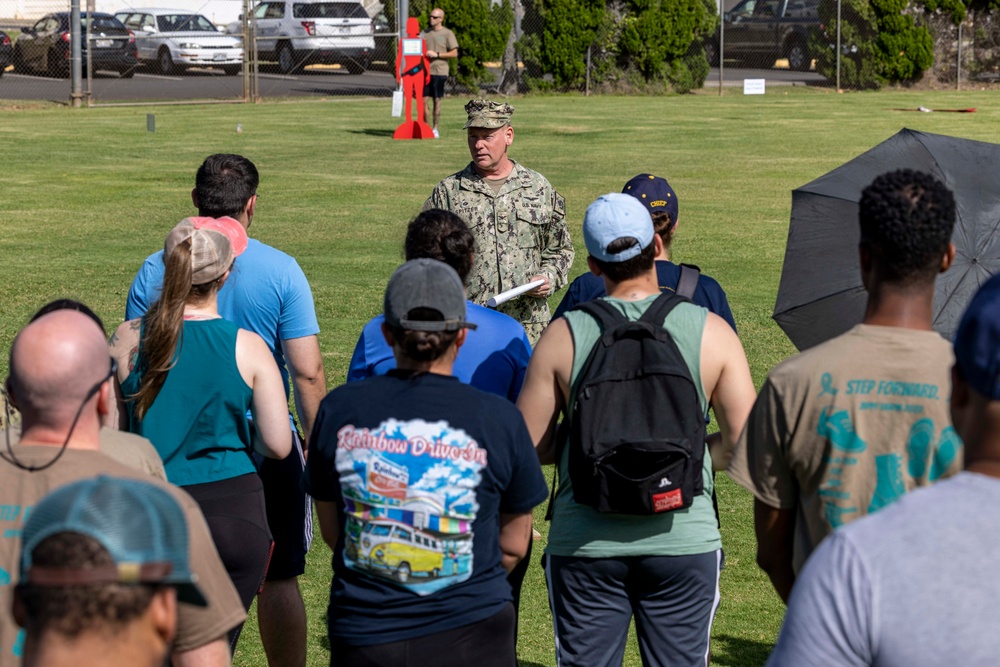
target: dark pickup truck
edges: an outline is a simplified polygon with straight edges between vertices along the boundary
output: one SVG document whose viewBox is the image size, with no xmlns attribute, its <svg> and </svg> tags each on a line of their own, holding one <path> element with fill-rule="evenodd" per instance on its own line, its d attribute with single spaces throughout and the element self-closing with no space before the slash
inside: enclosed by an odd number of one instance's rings
<svg viewBox="0 0 1000 667">
<path fill-rule="evenodd" d="M 726 59 L 737 58 L 750 61 L 759 66 L 772 67 L 776 59 L 787 58 L 790 69 L 802 71 L 810 70 L 812 57 L 809 51 L 809 40 L 811 33 L 819 28 L 818 5 L 820 0 L 743 0 L 724 15 L 724 41 L 722 46 Z M 713 66 L 718 65 L 720 34 L 718 30 L 705 44 L 706 55 Z"/>
</svg>

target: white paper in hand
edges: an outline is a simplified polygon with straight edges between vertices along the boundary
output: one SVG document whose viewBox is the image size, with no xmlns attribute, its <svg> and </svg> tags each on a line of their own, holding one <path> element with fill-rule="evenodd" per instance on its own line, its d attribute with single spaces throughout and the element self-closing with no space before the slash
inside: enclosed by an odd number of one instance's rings
<svg viewBox="0 0 1000 667">
<path fill-rule="evenodd" d="M 489 299 L 487 303 L 487 307 L 494 308 L 500 305 L 540 286 L 545 283 L 545 279 L 539 279 L 511 289 L 501 293 Z"/>
</svg>

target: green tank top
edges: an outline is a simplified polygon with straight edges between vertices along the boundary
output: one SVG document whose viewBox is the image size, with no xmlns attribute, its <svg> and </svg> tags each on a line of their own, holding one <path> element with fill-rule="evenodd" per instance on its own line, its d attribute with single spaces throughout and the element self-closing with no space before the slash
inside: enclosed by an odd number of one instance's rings
<svg viewBox="0 0 1000 667">
<path fill-rule="evenodd" d="M 711 458 L 706 448 L 703 471 L 704 491 L 687 509 L 649 516 L 598 513 L 593 508 L 575 503 L 568 473 L 568 446 L 563 445 L 559 465 L 559 485 L 554 502 L 552 523 L 546 552 L 554 555 L 597 558 L 655 555 L 681 556 L 707 553 L 721 548 L 721 539 L 712 501 L 713 480 Z M 708 404 L 700 372 L 700 354 L 702 337 L 708 310 L 690 303 L 683 303 L 672 309 L 662 324 L 672 336 L 688 367 L 698 391 L 703 411 L 707 414 Z M 571 311 L 565 314 L 571 329 L 575 351 L 571 378 L 570 407 L 577 388 L 578 377 L 589 351 L 600 337 L 601 331 L 596 320 L 584 313 Z M 627 301 L 610 297 L 604 298 L 632 321 L 638 320 L 659 295 L 653 295 L 640 301 Z"/>
<path fill-rule="evenodd" d="M 175 485 L 184 486 L 224 480 L 257 471 L 252 461 L 250 432 L 246 414 L 251 404 L 252 390 L 243 379 L 236 364 L 236 338 L 239 327 L 224 319 L 185 321 L 175 364 L 168 373 L 162 388 L 141 422 L 129 410 L 129 430 L 150 439 L 163 460 L 168 480 Z M 137 367 L 121 385 L 126 397 L 135 393 L 141 382 L 141 371 Z"/>
</svg>

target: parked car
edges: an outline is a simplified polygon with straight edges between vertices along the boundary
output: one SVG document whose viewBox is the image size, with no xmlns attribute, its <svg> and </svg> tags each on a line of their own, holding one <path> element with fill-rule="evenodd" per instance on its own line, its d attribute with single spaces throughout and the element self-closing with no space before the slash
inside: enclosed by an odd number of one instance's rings
<svg viewBox="0 0 1000 667">
<path fill-rule="evenodd" d="M 392 69 L 395 62 L 398 34 L 396 31 L 394 23 L 391 23 L 384 13 L 379 13 L 373 19 L 374 41 L 375 47 L 372 58 L 372 62 L 385 63 Z"/>
<path fill-rule="evenodd" d="M 276 62 L 281 73 L 289 73 L 308 64 L 321 63 L 340 63 L 352 74 L 360 74 L 369 67 L 374 49 L 373 22 L 360 2 L 353 0 L 263 0 L 252 10 L 256 23 L 258 57 L 262 60 Z"/>
<path fill-rule="evenodd" d="M 0 31 L 0 76 L 1 78 L 6 68 L 11 64 L 13 51 L 11 41 L 8 35 L 4 31 Z"/>
<path fill-rule="evenodd" d="M 45 16 L 30 27 L 21 27 L 21 33 L 14 45 L 13 58 L 16 70 L 41 72 L 56 76 L 69 76 L 70 68 L 72 31 L 69 12 L 57 12 Z M 85 34 L 89 23 L 90 41 L 90 62 L 94 70 L 107 70 L 116 71 L 124 78 L 132 77 L 137 64 L 135 37 L 120 21 L 110 14 L 93 12 L 81 12 L 80 35 Z M 86 73 L 88 48 L 87 40 L 81 40 L 81 53 L 83 57 L 83 69 Z"/>
<path fill-rule="evenodd" d="M 819 26 L 818 8 L 819 0 L 743 0 L 730 11 L 724 14 L 724 40 L 723 47 L 726 58 L 753 59 L 759 64 L 766 62 L 769 68 L 778 58 L 787 58 L 790 69 L 804 71 L 810 70 L 813 57 L 809 50 L 809 37 Z M 705 43 L 706 55 L 713 66 L 718 64 L 719 31 Z"/>
<path fill-rule="evenodd" d="M 235 74 L 241 71 L 244 52 L 241 38 L 221 33 L 205 16 L 186 10 L 154 8 L 139 8 L 120 11 L 115 15 L 124 25 L 135 33 L 139 61 L 156 66 L 161 73 L 168 74 L 184 68 L 196 66 L 220 68 L 228 74 Z"/>
</svg>

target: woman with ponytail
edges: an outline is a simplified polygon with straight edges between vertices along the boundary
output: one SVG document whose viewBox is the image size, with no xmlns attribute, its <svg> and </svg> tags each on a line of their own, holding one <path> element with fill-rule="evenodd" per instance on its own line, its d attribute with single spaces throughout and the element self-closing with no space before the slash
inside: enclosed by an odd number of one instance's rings
<svg viewBox="0 0 1000 667">
<path fill-rule="evenodd" d="M 201 505 L 217 549 L 247 610 L 263 580 L 271 548 L 262 487 L 251 457 L 253 449 L 270 458 L 284 458 L 291 450 L 286 401 L 280 373 L 267 346 L 259 336 L 219 317 L 216 294 L 229 276 L 234 260 L 247 246 L 246 230 L 233 218 L 193 217 L 183 220 L 167 236 L 164 248 L 165 273 L 160 297 L 143 318 L 122 323 L 110 340 L 112 352 L 119 365 L 116 386 L 119 428 L 147 437 L 161 454 L 169 482 L 184 488 Z M 230 633 L 233 645 L 242 626 Z"/>
</svg>

